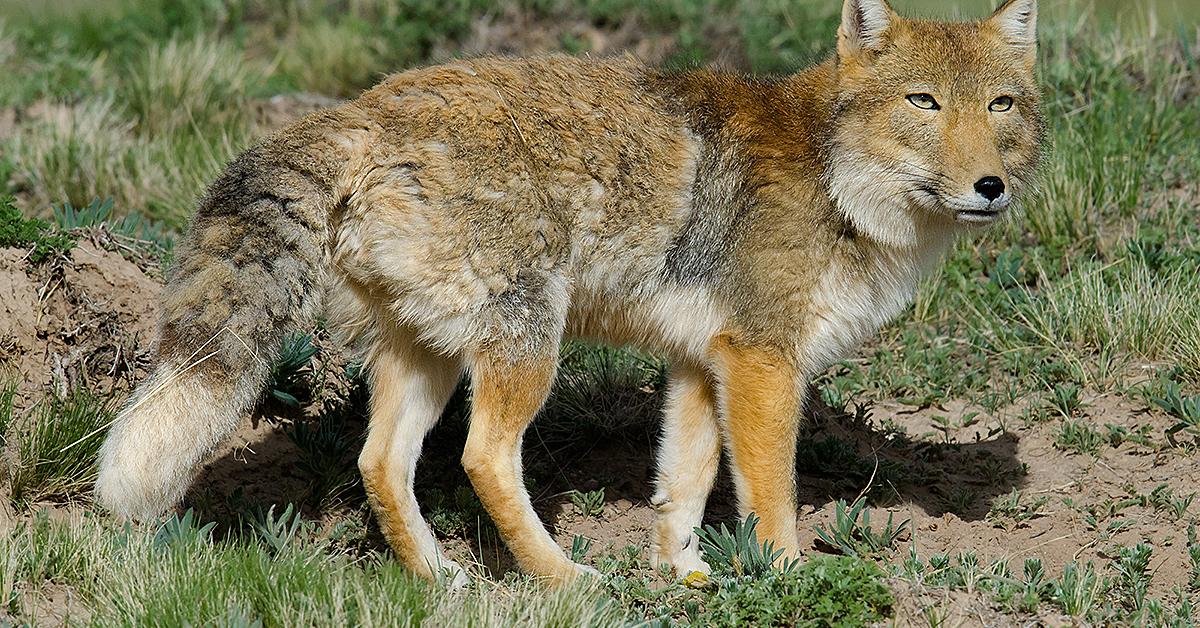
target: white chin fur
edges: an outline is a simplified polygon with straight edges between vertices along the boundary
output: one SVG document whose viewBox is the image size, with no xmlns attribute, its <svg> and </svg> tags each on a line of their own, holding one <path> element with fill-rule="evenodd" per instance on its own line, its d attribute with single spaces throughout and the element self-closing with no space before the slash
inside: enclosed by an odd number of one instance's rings
<svg viewBox="0 0 1200 628">
<path fill-rule="evenodd" d="M 988 202 L 979 197 L 973 197 L 966 199 L 952 198 L 948 204 L 949 208 L 955 212 L 955 218 L 957 222 L 975 225 L 986 225 L 997 221 L 1004 217 L 1011 203 L 1011 197 L 1006 194 L 994 201 Z"/>
<path fill-rule="evenodd" d="M 905 196 L 896 194 L 890 187 L 878 184 L 891 176 L 885 169 L 875 166 L 865 161 L 852 167 L 833 168 L 828 178 L 831 192 L 838 207 L 858 231 L 879 242 L 898 248 L 915 248 L 921 238 L 914 217 L 908 207 L 909 201 Z"/>
<path fill-rule="evenodd" d="M 975 225 L 983 225 L 993 223 L 1001 219 L 1004 215 L 1004 211 L 958 211 L 955 215 L 956 222 Z"/>
</svg>

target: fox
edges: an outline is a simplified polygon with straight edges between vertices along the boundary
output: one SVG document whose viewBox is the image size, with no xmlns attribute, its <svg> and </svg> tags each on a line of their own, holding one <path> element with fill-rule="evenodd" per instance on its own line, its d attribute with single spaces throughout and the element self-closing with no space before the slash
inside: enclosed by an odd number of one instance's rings
<svg viewBox="0 0 1200 628">
<path fill-rule="evenodd" d="M 796 448 L 809 382 L 905 310 L 921 282 L 958 237 L 1009 219 L 1034 188 L 1046 138 L 1036 71 L 1036 0 L 1006 0 L 985 20 L 949 22 L 902 17 L 884 0 L 844 0 L 834 49 L 826 60 L 791 75 L 765 78 L 703 68 L 665 71 L 626 57 L 473 58 L 398 72 L 346 103 L 310 114 L 254 144 L 230 162 L 201 197 L 164 290 L 151 368 L 114 421 L 100 450 L 96 502 L 122 519 L 151 520 L 177 506 L 205 460 L 257 405 L 284 337 L 325 315 L 326 324 L 360 352 L 371 394 L 366 439 L 357 460 L 368 501 L 391 550 L 413 573 L 468 582 L 467 572 L 445 554 L 421 513 L 412 482 L 424 440 L 464 376 L 471 390 L 469 425 L 460 461 L 479 498 L 522 571 L 560 583 L 596 571 L 569 559 L 536 514 L 522 479 L 522 437 L 552 390 L 562 343 L 571 338 L 638 348 L 662 356 L 670 364 L 651 504 L 657 516 L 649 540 L 651 561 L 683 575 L 708 571 L 696 537 L 723 455 L 729 463 L 739 512 L 758 516 L 757 532 L 788 557 L 804 556 L 797 524 Z"/>
</svg>

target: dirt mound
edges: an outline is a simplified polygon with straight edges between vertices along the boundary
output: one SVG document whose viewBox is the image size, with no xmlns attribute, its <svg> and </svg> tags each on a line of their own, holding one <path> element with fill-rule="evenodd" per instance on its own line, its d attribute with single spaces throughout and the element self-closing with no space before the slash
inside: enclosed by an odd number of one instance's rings
<svg viewBox="0 0 1200 628">
<path fill-rule="evenodd" d="M 95 241 L 84 240 L 67 255 L 46 263 L 31 265 L 23 249 L 0 249 L 0 368 L 14 372 L 18 386 L 18 406 L 27 405 L 49 390 L 61 393 L 80 386 L 102 393 L 127 386 L 143 376 L 157 318 L 157 302 L 162 283 L 150 271 L 152 266 L 143 267 L 99 246 Z"/>
</svg>

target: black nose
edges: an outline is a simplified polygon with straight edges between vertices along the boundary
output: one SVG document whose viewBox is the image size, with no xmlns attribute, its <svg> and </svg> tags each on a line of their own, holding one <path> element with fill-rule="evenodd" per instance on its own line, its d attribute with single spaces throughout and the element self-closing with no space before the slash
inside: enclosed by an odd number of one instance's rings
<svg viewBox="0 0 1200 628">
<path fill-rule="evenodd" d="M 980 179 L 974 185 L 975 190 L 982 196 L 989 201 L 993 201 L 1001 196 L 1005 189 L 1005 184 L 999 177 L 993 176 L 988 176 Z"/>
</svg>

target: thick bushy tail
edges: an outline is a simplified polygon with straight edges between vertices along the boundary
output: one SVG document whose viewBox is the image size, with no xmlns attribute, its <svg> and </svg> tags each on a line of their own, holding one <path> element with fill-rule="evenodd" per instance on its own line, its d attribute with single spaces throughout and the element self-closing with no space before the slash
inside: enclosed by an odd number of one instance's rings
<svg viewBox="0 0 1200 628">
<path fill-rule="evenodd" d="M 313 320 L 324 292 L 330 212 L 340 201 L 338 188 L 355 153 L 363 147 L 362 126 L 346 122 L 353 113 L 347 108 L 316 113 L 267 138 L 235 159 L 207 191 L 176 257 L 175 271 L 164 292 L 156 365 L 115 421 L 101 449 L 96 494 L 100 504 L 121 516 L 143 519 L 159 516 L 182 498 L 201 463 L 257 403 L 284 335 Z"/>
</svg>

